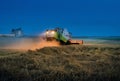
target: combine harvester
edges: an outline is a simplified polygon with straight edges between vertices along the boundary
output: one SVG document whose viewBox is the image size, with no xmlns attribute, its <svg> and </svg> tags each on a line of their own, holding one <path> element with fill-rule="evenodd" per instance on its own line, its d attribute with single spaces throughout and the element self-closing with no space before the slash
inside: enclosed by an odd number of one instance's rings
<svg viewBox="0 0 120 81">
<path fill-rule="evenodd" d="M 43 38 L 47 41 L 56 41 L 60 42 L 61 45 L 66 45 L 77 44 L 82 45 L 83 44 L 83 40 L 74 40 L 71 38 L 71 34 L 65 29 L 61 28 L 54 28 L 56 29 L 46 30 L 46 32 L 44 34 Z"/>
</svg>

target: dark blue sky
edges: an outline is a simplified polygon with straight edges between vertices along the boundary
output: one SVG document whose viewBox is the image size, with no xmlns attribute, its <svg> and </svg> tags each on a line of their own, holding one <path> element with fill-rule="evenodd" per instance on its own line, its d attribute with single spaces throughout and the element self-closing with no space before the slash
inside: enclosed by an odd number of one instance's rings
<svg viewBox="0 0 120 81">
<path fill-rule="evenodd" d="M 0 33 L 9 33 L 12 28 L 22 27 L 23 30 L 26 35 L 34 35 L 39 34 L 47 28 L 61 27 L 64 28 L 68 29 L 74 36 L 120 36 L 120 0 L 0 0 Z"/>
</svg>

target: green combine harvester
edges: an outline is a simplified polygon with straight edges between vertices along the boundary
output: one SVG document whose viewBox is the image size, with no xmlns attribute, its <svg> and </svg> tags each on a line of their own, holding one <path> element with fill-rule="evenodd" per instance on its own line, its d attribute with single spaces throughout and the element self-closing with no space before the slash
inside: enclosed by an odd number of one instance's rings
<svg viewBox="0 0 120 81">
<path fill-rule="evenodd" d="M 83 44 L 83 40 L 73 40 L 71 39 L 71 35 L 66 29 L 60 28 L 54 28 L 56 29 L 46 30 L 44 37 L 45 37 L 46 41 L 52 41 L 56 40 L 56 41 L 60 42 L 60 44 L 64 45 L 77 44 Z"/>
</svg>

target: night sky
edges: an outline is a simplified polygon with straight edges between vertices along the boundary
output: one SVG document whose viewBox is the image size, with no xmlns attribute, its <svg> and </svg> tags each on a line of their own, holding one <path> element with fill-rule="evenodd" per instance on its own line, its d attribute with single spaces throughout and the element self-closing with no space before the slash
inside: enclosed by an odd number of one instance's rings
<svg viewBox="0 0 120 81">
<path fill-rule="evenodd" d="M 10 33 L 11 29 L 13 28 L 17 28 L 21 27 L 24 31 L 24 34 L 29 35 L 38 35 L 47 28 L 51 28 L 60 27 L 68 29 L 72 34 L 74 36 L 120 36 L 120 0 L 0 0 L 0 34 Z"/>
</svg>

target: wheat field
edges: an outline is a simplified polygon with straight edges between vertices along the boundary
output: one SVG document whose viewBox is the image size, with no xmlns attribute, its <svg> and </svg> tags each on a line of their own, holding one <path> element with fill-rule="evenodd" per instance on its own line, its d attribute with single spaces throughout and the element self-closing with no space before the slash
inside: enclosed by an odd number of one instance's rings
<svg viewBox="0 0 120 81">
<path fill-rule="evenodd" d="M 120 47 L 118 46 L 99 46 L 81 45 L 68 45 L 70 46 L 51 47 L 47 47 L 40 49 L 23 51 L 12 49 L 1 49 L 0 52 L 0 81 L 120 81 Z"/>
</svg>

